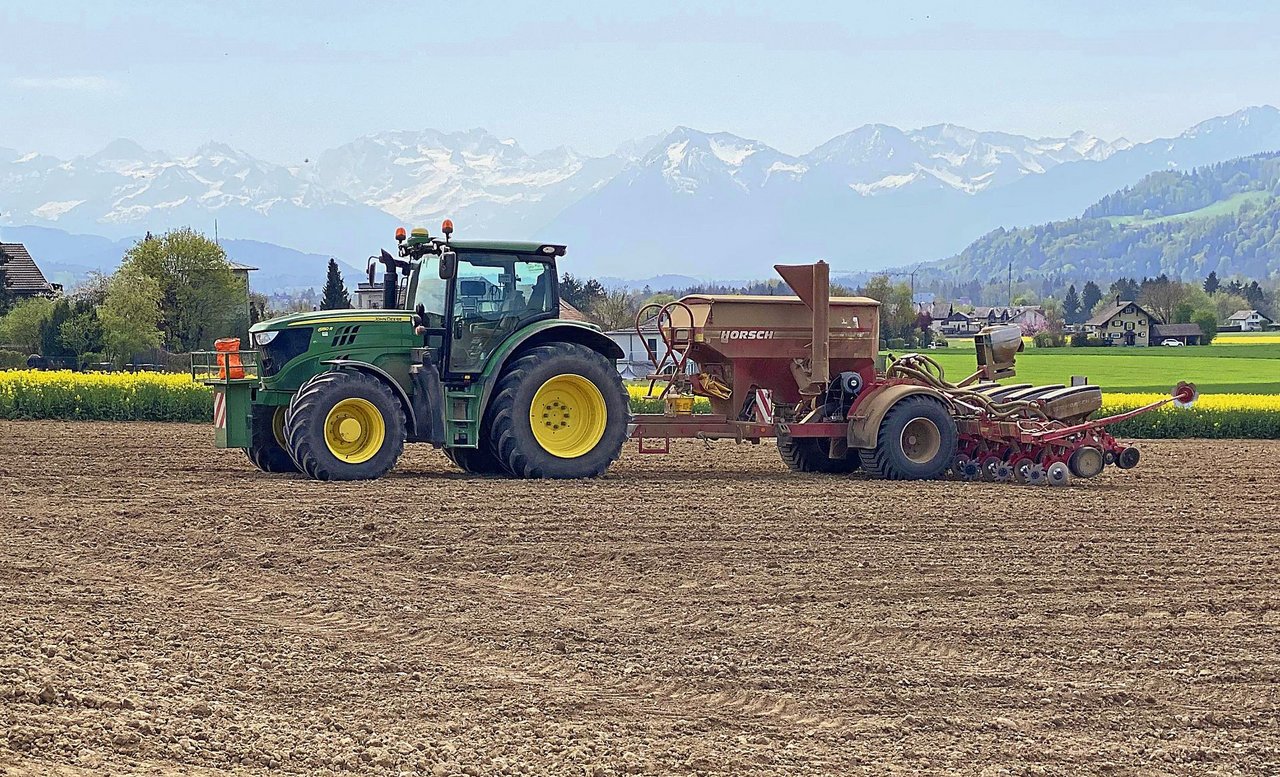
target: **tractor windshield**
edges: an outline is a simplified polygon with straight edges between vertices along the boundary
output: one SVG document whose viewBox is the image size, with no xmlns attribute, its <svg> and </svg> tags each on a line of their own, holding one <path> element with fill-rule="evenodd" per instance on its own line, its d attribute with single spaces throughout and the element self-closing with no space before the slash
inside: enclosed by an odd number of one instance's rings
<svg viewBox="0 0 1280 777">
<path fill-rule="evenodd" d="M 421 304 L 427 315 L 427 327 L 443 327 L 445 318 L 446 292 L 448 281 L 439 278 L 438 257 L 428 255 L 422 260 L 413 277 L 413 287 L 410 291 L 410 309 L 415 309 Z"/>
<path fill-rule="evenodd" d="M 489 357 L 511 334 L 530 321 L 556 315 L 558 305 L 554 285 L 554 267 L 542 257 L 501 252 L 460 252 L 458 256 L 458 273 L 452 315 L 454 340 L 450 353 L 450 369 L 455 372 L 475 372 L 481 370 Z"/>
</svg>

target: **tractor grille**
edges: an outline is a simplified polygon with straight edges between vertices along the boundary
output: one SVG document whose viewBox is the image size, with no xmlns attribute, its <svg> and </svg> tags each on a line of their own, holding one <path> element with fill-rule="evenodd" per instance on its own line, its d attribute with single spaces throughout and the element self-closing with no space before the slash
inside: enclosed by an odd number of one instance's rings
<svg viewBox="0 0 1280 777">
<path fill-rule="evenodd" d="M 261 369 L 263 377 L 269 377 L 278 373 L 288 362 L 307 351 L 311 338 L 312 328 L 287 329 L 282 331 L 268 344 L 262 349 L 263 355 Z"/>
<path fill-rule="evenodd" d="M 345 347 L 353 344 L 360 329 L 360 325 L 350 325 L 339 328 L 332 342 L 333 347 Z"/>
</svg>

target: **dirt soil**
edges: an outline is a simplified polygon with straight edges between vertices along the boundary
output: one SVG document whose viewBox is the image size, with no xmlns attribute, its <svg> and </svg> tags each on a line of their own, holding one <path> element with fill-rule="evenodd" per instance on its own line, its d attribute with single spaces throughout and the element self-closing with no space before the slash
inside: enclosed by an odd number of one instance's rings
<svg viewBox="0 0 1280 777">
<path fill-rule="evenodd" d="M 463 477 L 430 447 L 413 446 L 393 475 L 375 483 L 329 484 L 256 472 L 238 451 L 215 451 L 204 426 L 0 422 L 0 759 L 12 774 L 283 772 L 611 775 L 619 774 L 1150 773 L 1280 773 L 1280 509 L 1280 442 L 1148 442 L 1140 469 L 1061 489 L 980 483 L 894 484 L 847 477 L 792 475 L 771 446 L 680 444 L 669 457 L 628 454 L 605 478 L 587 482 L 527 482 Z"/>
</svg>

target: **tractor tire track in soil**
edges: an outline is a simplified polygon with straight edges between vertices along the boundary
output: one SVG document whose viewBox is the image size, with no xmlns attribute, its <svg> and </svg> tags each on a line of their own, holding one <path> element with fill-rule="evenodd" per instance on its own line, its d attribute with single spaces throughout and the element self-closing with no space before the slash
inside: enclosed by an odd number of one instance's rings
<svg viewBox="0 0 1280 777">
<path fill-rule="evenodd" d="M 785 470 L 773 446 L 676 444 L 670 456 L 626 455 L 606 477 L 586 482 L 526 482 L 463 476 L 433 449 L 412 445 L 391 475 L 377 482 L 332 484 L 256 472 L 239 451 L 213 450 L 205 426 L 4 421 L 0 470 L 0 765 L 17 774 L 316 772 L 456 774 L 835 774 L 895 771 L 1053 773 L 1124 771 L 1183 774 L 1280 772 L 1280 530 L 1277 526 L 1280 442 L 1148 441 L 1140 469 L 1061 489 L 975 483 L 883 483 L 856 476 L 795 475 Z"/>
</svg>

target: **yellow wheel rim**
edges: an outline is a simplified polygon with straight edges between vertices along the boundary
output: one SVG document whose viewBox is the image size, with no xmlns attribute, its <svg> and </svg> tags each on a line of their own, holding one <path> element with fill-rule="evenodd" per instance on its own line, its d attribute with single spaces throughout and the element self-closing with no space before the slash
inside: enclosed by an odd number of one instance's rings
<svg viewBox="0 0 1280 777">
<path fill-rule="evenodd" d="M 386 434 L 386 424 L 378 408 L 371 402 L 362 398 L 347 398 L 338 402 L 327 415 L 324 426 L 325 441 L 331 453 L 345 463 L 358 464 L 371 459 L 382 447 Z"/>
<path fill-rule="evenodd" d="M 273 414 L 272 421 L 272 429 L 273 435 L 278 446 L 287 450 L 287 444 L 284 432 L 284 423 L 286 411 L 286 406 L 278 406 Z"/>
<path fill-rule="evenodd" d="M 589 453 L 600 442 L 606 429 L 607 411 L 603 395 L 594 383 L 582 376 L 573 374 L 563 374 L 551 378 L 542 385 L 535 394 L 530 409 L 530 422 L 535 439 L 544 450 L 558 458 L 575 458 Z"/>
</svg>

